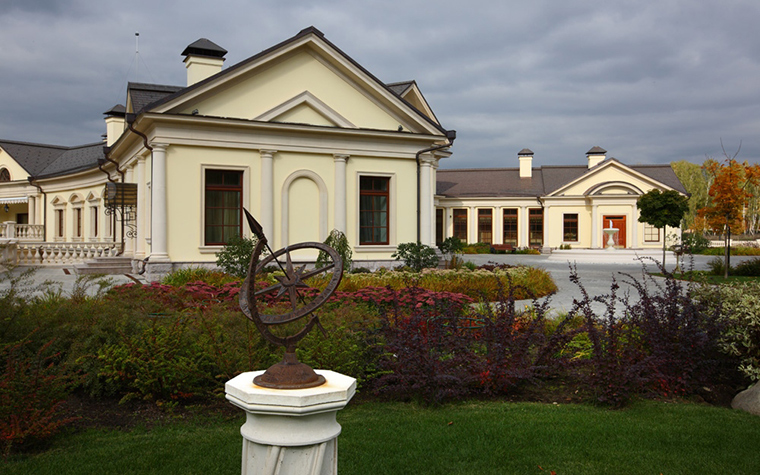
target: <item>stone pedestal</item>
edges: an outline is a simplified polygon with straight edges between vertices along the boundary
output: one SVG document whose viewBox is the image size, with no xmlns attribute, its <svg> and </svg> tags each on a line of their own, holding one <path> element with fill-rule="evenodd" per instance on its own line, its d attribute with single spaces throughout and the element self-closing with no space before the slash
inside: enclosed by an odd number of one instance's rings
<svg viewBox="0 0 760 475">
<path fill-rule="evenodd" d="M 253 379 L 264 371 L 242 373 L 226 383 L 226 399 L 246 412 L 246 423 L 240 428 L 243 439 L 241 475 L 268 474 L 291 475 L 300 474 L 320 475 L 337 474 L 337 438 L 341 431 L 341 427 L 336 420 L 337 411 L 343 408 L 354 395 L 356 387 L 356 379 L 332 371 L 316 370 L 317 374 L 324 376 L 327 382 L 319 387 L 293 390 L 268 389 L 254 384 Z"/>
</svg>

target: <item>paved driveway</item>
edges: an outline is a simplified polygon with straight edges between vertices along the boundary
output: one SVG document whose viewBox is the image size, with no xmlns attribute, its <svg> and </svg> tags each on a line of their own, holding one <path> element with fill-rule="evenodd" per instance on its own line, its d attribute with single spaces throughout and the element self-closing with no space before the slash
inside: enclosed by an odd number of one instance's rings
<svg viewBox="0 0 760 475">
<path fill-rule="evenodd" d="M 578 286 L 570 281 L 571 265 L 576 268 L 582 284 L 591 297 L 609 294 L 613 277 L 620 285 L 619 295 L 628 291 L 632 297 L 637 295 L 634 287 L 627 283 L 631 280 L 625 273 L 635 278 L 640 282 L 647 282 L 648 291 L 655 291 L 657 285 L 664 282 L 664 278 L 643 279 L 644 271 L 657 272 L 657 265 L 653 259 L 659 262 L 662 258 L 662 252 L 606 251 L 556 251 L 549 255 L 519 255 L 511 254 L 463 255 L 464 259 L 479 265 L 491 262 L 503 263 L 515 265 L 522 264 L 543 268 L 551 274 L 558 288 L 557 293 L 550 297 L 550 305 L 554 312 L 561 313 L 570 310 L 573 304 L 573 299 L 581 299 L 581 292 Z M 707 270 L 707 262 L 715 256 L 694 256 L 691 263 L 687 258 L 686 267 L 692 265 L 695 270 Z M 675 258 L 670 252 L 666 257 L 666 268 L 672 271 L 675 266 Z M 730 264 L 734 265 L 751 257 L 732 256 Z M 597 303 L 593 307 L 597 313 L 602 312 L 604 308 L 602 304 Z M 526 301 L 520 304 L 531 303 Z"/>
</svg>

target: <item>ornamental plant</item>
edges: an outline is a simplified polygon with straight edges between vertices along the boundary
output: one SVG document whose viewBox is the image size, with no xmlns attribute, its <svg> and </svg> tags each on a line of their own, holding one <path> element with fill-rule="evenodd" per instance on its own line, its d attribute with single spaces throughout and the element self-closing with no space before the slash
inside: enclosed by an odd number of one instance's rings
<svg viewBox="0 0 760 475">
<path fill-rule="evenodd" d="M 438 266 L 439 260 L 437 255 L 432 247 L 416 242 L 404 243 L 398 245 L 396 252 L 393 253 L 391 257 L 398 261 L 404 261 L 405 265 L 416 272 L 420 272 L 426 268 L 434 268 Z"/>
</svg>

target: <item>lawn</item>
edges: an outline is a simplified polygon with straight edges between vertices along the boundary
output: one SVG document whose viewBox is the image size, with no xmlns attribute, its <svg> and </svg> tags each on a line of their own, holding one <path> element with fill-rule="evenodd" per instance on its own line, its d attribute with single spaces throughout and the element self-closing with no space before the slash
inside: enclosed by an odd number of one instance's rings
<svg viewBox="0 0 760 475">
<path fill-rule="evenodd" d="M 697 404 L 642 401 L 617 411 L 585 405 L 565 405 L 493 402 L 466 402 L 430 408 L 401 403 L 352 403 L 337 416 L 344 429 L 339 441 L 339 470 L 340 474 L 549 474 L 552 470 L 558 474 L 755 474 L 760 463 L 760 418 L 746 413 Z M 48 450 L 36 455 L 16 455 L 2 467 L 3 474 L 179 474 L 240 473 L 241 416 L 233 419 L 215 416 L 165 423 L 148 430 L 94 430 L 58 435 Z"/>
</svg>

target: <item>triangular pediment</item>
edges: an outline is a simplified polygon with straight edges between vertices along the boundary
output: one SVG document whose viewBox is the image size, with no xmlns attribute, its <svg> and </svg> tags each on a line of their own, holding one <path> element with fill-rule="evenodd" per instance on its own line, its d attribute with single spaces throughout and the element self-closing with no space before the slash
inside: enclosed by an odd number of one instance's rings
<svg viewBox="0 0 760 475">
<path fill-rule="evenodd" d="M 439 122 L 424 96 L 415 81 L 411 81 L 403 83 L 396 83 L 396 85 L 403 86 L 402 90 L 399 95 L 411 105 L 432 120 L 439 124 Z M 394 85 L 388 85 L 392 87 Z"/>
<path fill-rule="evenodd" d="M 308 91 L 303 92 L 255 118 L 255 120 L 276 122 L 305 124 L 327 126 L 350 128 L 356 128 L 355 125 Z"/>
<path fill-rule="evenodd" d="M 319 31 L 310 27 L 294 37 L 194 85 L 184 89 L 152 105 L 149 112 L 285 122 L 294 122 L 335 127 L 403 131 L 440 135 L 444 131 L 432 117 L 432 111 L 423 111 L 395 94 L 383 83 L 323 37 Z"/>
<path fill-rule="evenodd" d="M 615 159 L 608 159 L 592 168 L 582 175 L 562 186 L 548 195 L 552 197 L 561 196 L 619 195 L 639 195 L 649 190 L 657 188 L 663 191 L 673 189 L 673 188 L 651 177 L 637 171 L 627 166 Z"/>
</svg>

